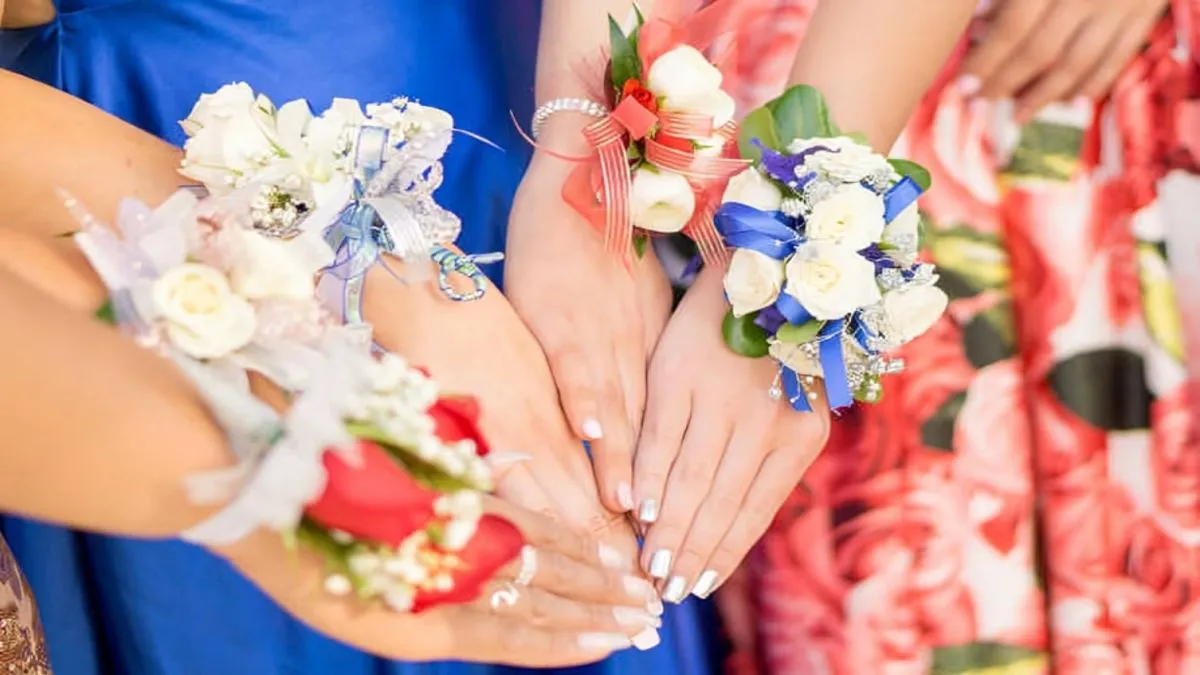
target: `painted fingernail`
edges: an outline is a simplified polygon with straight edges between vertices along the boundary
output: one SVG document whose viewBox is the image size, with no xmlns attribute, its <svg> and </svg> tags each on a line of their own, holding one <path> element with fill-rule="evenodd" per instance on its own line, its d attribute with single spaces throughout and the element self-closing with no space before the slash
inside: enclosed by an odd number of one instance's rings
<svg viewBox="0 0 1200 675">
<path fill-rule="evenodd" d="M 627 483 L 622 482 L 617 487 L 616 494 L 618 503 L 622 510 L 627 512 L 633 510 L 634 504 L 631 486 Z"/>
<path fill-rule="evenodd" d="M 663 603 L 658 597 L 654 597 L 648 604 L 647 608 L 649 612 L 655 616 L 660 617 L 664 614 L 665 609 Z"/>
<path fill-rule="evenodd" d="M 644 523 L 652 523 L 657 520 L 659 514 L 657 500 L 653 499 L 647 499 L 642 501 L 638 513 L 638 519 Z"/>
<path fill-rule="evenodd" d="M 687 593 L 687 580 L 680 576 L 674 576 L 669 581 L 663 593 L 663 599 L 669 602 L 676 604 L 681 603 Z"/>
<path fill-rule="evenodd" d="M 718 575 L 716 571 L 712 570 L 705 570 L 699 577 L 692 591 L 692 594 L 702 599 L 706 599 L 712 592 L 715 588 L 718 580 Z"/>
<path fill-rule="evenodd" d="M 586 439 L 593 440 L 597 440 L 603 438 L 603 430 L 599 421 L 598 420 L 589 418 L 582 423 L 581 429 Z"/>
<path fill-rule="evenodd" d="M 632 645 L 632 640 L 624 635 L 613 633 L 583 633 L 578 636 L 578 643 L 581 648 L 590 651 L 609 651 L 628 648 Z"/>
<path fill-rule="evenodd" d="M 972 96 L 979 92 L 982 87 L 982 80 L 977 76 L 969 74 L 965 74 L 958 79 L 956 85 L 961 94 L 968 97 Z"/>
<path fill-rule="evenodd" d="M 618 624 L 628 627 L 645 628 L 656 628 L 661 624 L 661 620 L 644 610 L 631 607 L 618 606 L 613 608 L 614 617 Z"/>
<path fill-rule="evenodd" d="M 633 637 L 632 642 L 634 647 L 640 651 L 646 651 L 655 647 L 662 641 L 657 630 L 653 628 L 647 628 Z"/>
<path fill-rule="evenodd" d="M 631 559 L 612 546 L 602 542 L 598 546 L 598 558 L 602 565 L 611 569 L 624 570 L 630 570 L 632 566 Z"/>
<path fill-rule="evenodd" d="M 665 549 L 658 549 L 652 556 L 649 567 L 649 572 L 652 577 L 658 579 L 665 579 L 669 574 L 672 555 L 670 551 Z"/>
<path fill-rule="evenodd" d="M 638 577 L 628 576 L 624 578 L 624 586 L 629 596 L 645 601 L 649 603 L 657 599 L 657 593 L 653 585 L 648 581 Z"/>
<path fill-rule="evenodd" d="M 529 454 L 525 453 L 506 451 L 500 451 L 492 450 L 486 457 L 486 462 L 494 468 L 498 468 L 532 460 L 533 456 Z"/>
</svg>

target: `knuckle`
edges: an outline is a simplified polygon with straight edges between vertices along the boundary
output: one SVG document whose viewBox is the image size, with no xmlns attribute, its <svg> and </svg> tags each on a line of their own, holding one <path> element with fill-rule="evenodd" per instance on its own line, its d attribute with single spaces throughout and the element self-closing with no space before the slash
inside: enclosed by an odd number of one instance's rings
<svg viewBox="0 0 1200 675">
<path fill-rule="evenodd" d="M 506 651 L 519 652 L 527 649 L 531 640 L 532 631 L 528 626 L 517 623 L 515 624 L 506 626 L 505 630 L 498 631 L 499 635 L 499 640 L 501 648 Z"/>
<path fill-rule="evenodd" d="M 554 613 L 545 595 L 535 591 L 528 591 L 527 617 L 529 621 L 535 625 L 540 626 L 550 625 L 552 621 Z"/>
<path fill-rule="evenodd" d="M 715 463 L 707 458 L 693 458 L 680 461 L 677 469 L 679 481 L 689 486 L 703 485 L 708 483 L 715 472 Z"/>
<path fill-rule="evenodd" d="M 697 520 L 702 523 L 707 523 L 719 519 L 725 520 L 735 515 L 742 508 L 742 500 L 729 491 L 722 490 L 714 493 L 709 496 L 707 503 Z"/>
<path fill-rule="evenodd" d="M 667 475 L 665 471 L 659 470 L 653 468 L 643 469 L 638 467 L 635 471 L 635 480 L 640 488 L 644 491 L 654 493 L 646 496 L 655 497 L 662 491 L 662 486 L 666 483 Z"/>
</svg>

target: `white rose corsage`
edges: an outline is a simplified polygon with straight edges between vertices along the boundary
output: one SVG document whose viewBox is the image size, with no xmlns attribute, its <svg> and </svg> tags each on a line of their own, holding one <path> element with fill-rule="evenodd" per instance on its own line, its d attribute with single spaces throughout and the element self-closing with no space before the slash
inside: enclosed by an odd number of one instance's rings
<svg viewBox="0 0 1200 675">
<path fill-rule="evenodd" d="M 739 149 L 755 164 L 729 181 L 714 221 L 726 245 L 734 251 L 723 283 L 731 307 L 723 326 L 724 341 L 737 353 L 751 357 L 771 356 L 781 364 L 780 376 L 771 389 L 772 398 L 786 396 L 795 410 L 809 411 L 821 385 L 832 410 L 848 406 L 854 401 L 876 402 L 882 394 L 880 376 L 903 367 L 898 360 L 887 361 L 884 354 L 924 333 L 945 311 L 948 296 L 936 286 L 935 266 L 918 262 L 920 216 L 915 201 L 929 185 L 929 173 L 914 163 L 884 157 L 859 140 L 841 133 L 832 123 L 822 96 L 812 87 L 798 86 L 747 116 L 739 136 Z"/>
<path fill-rule="evenodd" d="M 407 262 L 405 274 L 392 273 L 408 282 L 428 279 L 431 259 L 437 267 L 439 287 L 454 300 L 470 300 L 482 296 L 488 282 L 475 263 L 500 259 L 497 253 L 479 257 L 457 255 L 448 248 L 462 232 L 459 218 L 437 204 L 432 195 L 444 178 L 441 160 L 453 139 L 453 118 L 444 111 L 401 98 L 364 106 L 354 99 L 335 99 L 329 108 L 315 117 L 306 100 L 294 100 L 278 106 L 242 82 L 202 95 L 181 125 L 188 137 L 180 173 L 200 183 L 211 194 L 221 196 L 240 189 L 250 189 L 253 227 L 269 237 L 286 240 L 302 232 L 322 232 L 336 253 L 326 284 L 337 284 L 336 298 L 348 322 L 363 323 L 360 306 L 363 277 L 372 264 L 387 264 L 383 252 Z M 463 274 L 474 284 L 471 292 L 458 292 L 448 281 L 453 273 Z"/>
</svg>

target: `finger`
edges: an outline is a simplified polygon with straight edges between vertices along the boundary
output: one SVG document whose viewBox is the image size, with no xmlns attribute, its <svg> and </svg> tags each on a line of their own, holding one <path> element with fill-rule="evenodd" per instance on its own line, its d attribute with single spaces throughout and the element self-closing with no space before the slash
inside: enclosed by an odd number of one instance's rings
<svg viewBox="0 0 1200 675">
<path fill-rule="evenodd" d="M 709 560 L 707 568 L 712 571 L 705 583 L 711 586 L 710 593 L 729 577 L 769 527 L 775 515 L 817 454 L 809 449 L 795 450 L 778 450 L 769 454 L 761 466 L 733 523 Z"/>
<path fill-rule="evenodd" d="M 1116 40 L 1112 43 L 1103 62 L 1080 83 L 1076 94 L 1096 101 L 1108 94 L 1117 79 L 1142 47 L 1146 37 L 1157 20 L 1157 13 L 1142 13 L 1135 16 L 1124 18 Z"/>
<path fill-rule="evenodd" d="M 1008 0 L 997 11 L 984 39 L 969 52 L 962 69 L 963 74 L 958 83 L 963 95 L 973 96 L 981 92 L 985 83 L 992 79 L 1001 66 L 1010 59 L 1031 29 L 1049 8 L 1052 0 Z"/>
<path fill-rule="evenodd" d="M 510 617 L 503 617 L 487 609 L 463 606 L 447 612 L 450 646 L 445 657 L 484 663 L 500 663 L 529 667 L 563 667 L 599 661 L 617 650 L 628 648 L 632 644 L 627 636 L 620 632 L 608 633 L 579 632 L 562 629 L 542 629 L 523 621 L 515 621 Z"/>
<path fill-rule="evenodd" d="M 700 505 L 708 494 L 718 467 L 721 463 L 732 432 L 730 421 L 722 414 L 701 414 L 703 409 L 693 406 L 693 413 L 679 455 L 671 468 L 663 500 L 660 518 L 648 530 L 643 551 L 643 568 L 654 578 L 664 580 L 663 600 L 676 603 L 683 600 L 689 589 L 686 579 L 675 574 L 673 565 Z M 747 461 L 757 464 L 754 457 L 747 457 Z"/>
<path fill-rule="evenodd" d="M 638 321 L 636 326 L 629 326 L 619 336 L 615 348 L 616 352 L 615 359 L 624 396 L 624 400 L 630 426 L 632 438 L 636 438 L 640 431 L 645 406 L 648 352 L 644 349 L 642 322 Z"/>
<path fill-rule="evenodd" d="M 658 520 L 663 494 L 670 469 L 679 451 L 691 411 L 691 397 L 680 395 L 676 388 L 679 383 L 668 374 L 669 367 L 652 367 L 648 383 L 649 388 L 644 419 L 634 459 L 634 494 L 638 509 L 636 515 L 638 521 L 648 525 Z"/>
<path fill-rule="evenodd" d="M 591 603 L 560 596 L 539 588 L 526 586 L 518 587 L 508 581 L 494 580 L 486 585 L 483 593 L 472 605 L 481 610 L 488 609 L 503 617 L 522 620 L 540 628 L 557 628 L 588 632 L 624 634 L 632 637 L 649 628 L 654 629 L 660 625 L 660 620 L 642 608 Z"/>
<path fill-rule="evenodd" d="M 484 496 L 484 503 L 487 510 L 507 519 L 518 527 L 530 545 L 555 551 L 581 563 L 598 566 L 619 571 L 630 571 L 633 567 L 632 559 L 607 543 L 566 528 L 555 517 L 542 513 L 537 513 L 513 503 L 491 496 Z"/>
<path fill-rule="evenodd" d="M 697 597 L 706 598 L 713 590 L 717 581 L 717 572 L 706 567 L 718 546 L 730 530 L 756 477 L 761 461 L 769 449 L 769 428 L 766 423 L 754 424 L 744 423 L 735 427 L 728 451 L 724 455 L 709 493 L 697 510 L 675 565 L 674 574 L 686 581 L 686 587 Z"/>
<path fill-rule="evenodd" d="M 1109 12 L 1090 21 L 1074 36 L 1060 59 L 1018 97 L 1015 117 L 1019 124 L 1028 123 L 1039 110 L 1049 103 L 1068 99 L 1072 89 L 1077 86 L 1105 59 L 1105 55 L 1120 29 L 1121 14 Z"/>
<path fill-rule="evenodd" d="M 1039 75 L 1052 70 L 1055 64 L 1081 26 L 1080 10 L 1075 7 L 1080 0 L 1060 0 L 1056 6 L 1043 16 L 1038 23 L 1030 27 L 1024 38 L 1001 64 L 982 83 L 980 95 L 987 98 L 1005 98 L 1015 96 Z"/>
<path fill-rule="evenodd" d="M 613 346 L 613 350 L 601 376 L 594 368 L 594 377 L 603 383 L 601 403 L 601 415 L 604 431 L 603 437 L 590 443 L 593 468 L 602 503 L 611 511 L 622 514 L 631 511 L 634 505 L 632 487 L 634 432 L 627 406 L 630 402 L 620 359 L 616 352 L 619 347 Z"/>
<path fill-rule="evenodd" d="M 583 353 L 576 345 L 567 342 L 556 346 L 547 339 L 544 343 L 547 358 L 559 395 L 562 408 L 574 432 L 583 440 L 595 440 L 604 436 L 604 429 L 600 419 L 601 395 L 589 364 Z M 569 335 L 571 330 L 568 326 L 564 325 L 563 331 Z"/>
</svg>

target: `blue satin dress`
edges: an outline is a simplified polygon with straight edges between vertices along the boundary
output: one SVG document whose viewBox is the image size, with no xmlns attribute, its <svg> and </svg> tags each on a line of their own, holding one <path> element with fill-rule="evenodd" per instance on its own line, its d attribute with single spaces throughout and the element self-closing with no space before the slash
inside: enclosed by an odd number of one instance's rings
<svg viewBox="0 0 1200 675">
<path fill-rule="evenodd" d="M 528 120 L 539 0 L 58 0 L 59 17 L 47 27 L 0 33 L 0 65 L 63 89 L 175 144 L 184 140 L 176 121 L 186 117 L 197 95 L 241 79 L 279 103 L 303 96 L 318 110 L 337 96 L 377 102 L 402 94 L 452 112 L 458 125 L 503 146 L 503 153 L 461 135 L 451 147 L 438 200 L 464 218 L 463 248 L 476 253 L 502 249 L 510 202 L 530 151 L 511 126 L 509 110 Z M 289 617 L 224 562 L 198 548 L 178 541 L 152 542 L 84 534 L 35 522 L 8 518 L 2 528 L 36 592 L 56 672 L 66 675 L 327 675 L 492 675 L 521 669 L 459 664 L 407 664 L 382 661 L 324 638 Z M 662 645 L 649 653 L 625 651 L 600 664 L 567 671 L 591 674 L 642 672 L 706 675 L 717 671 L 714 621 L 708 606 L 693 602 L 667 611 Z"/>
</svg>

